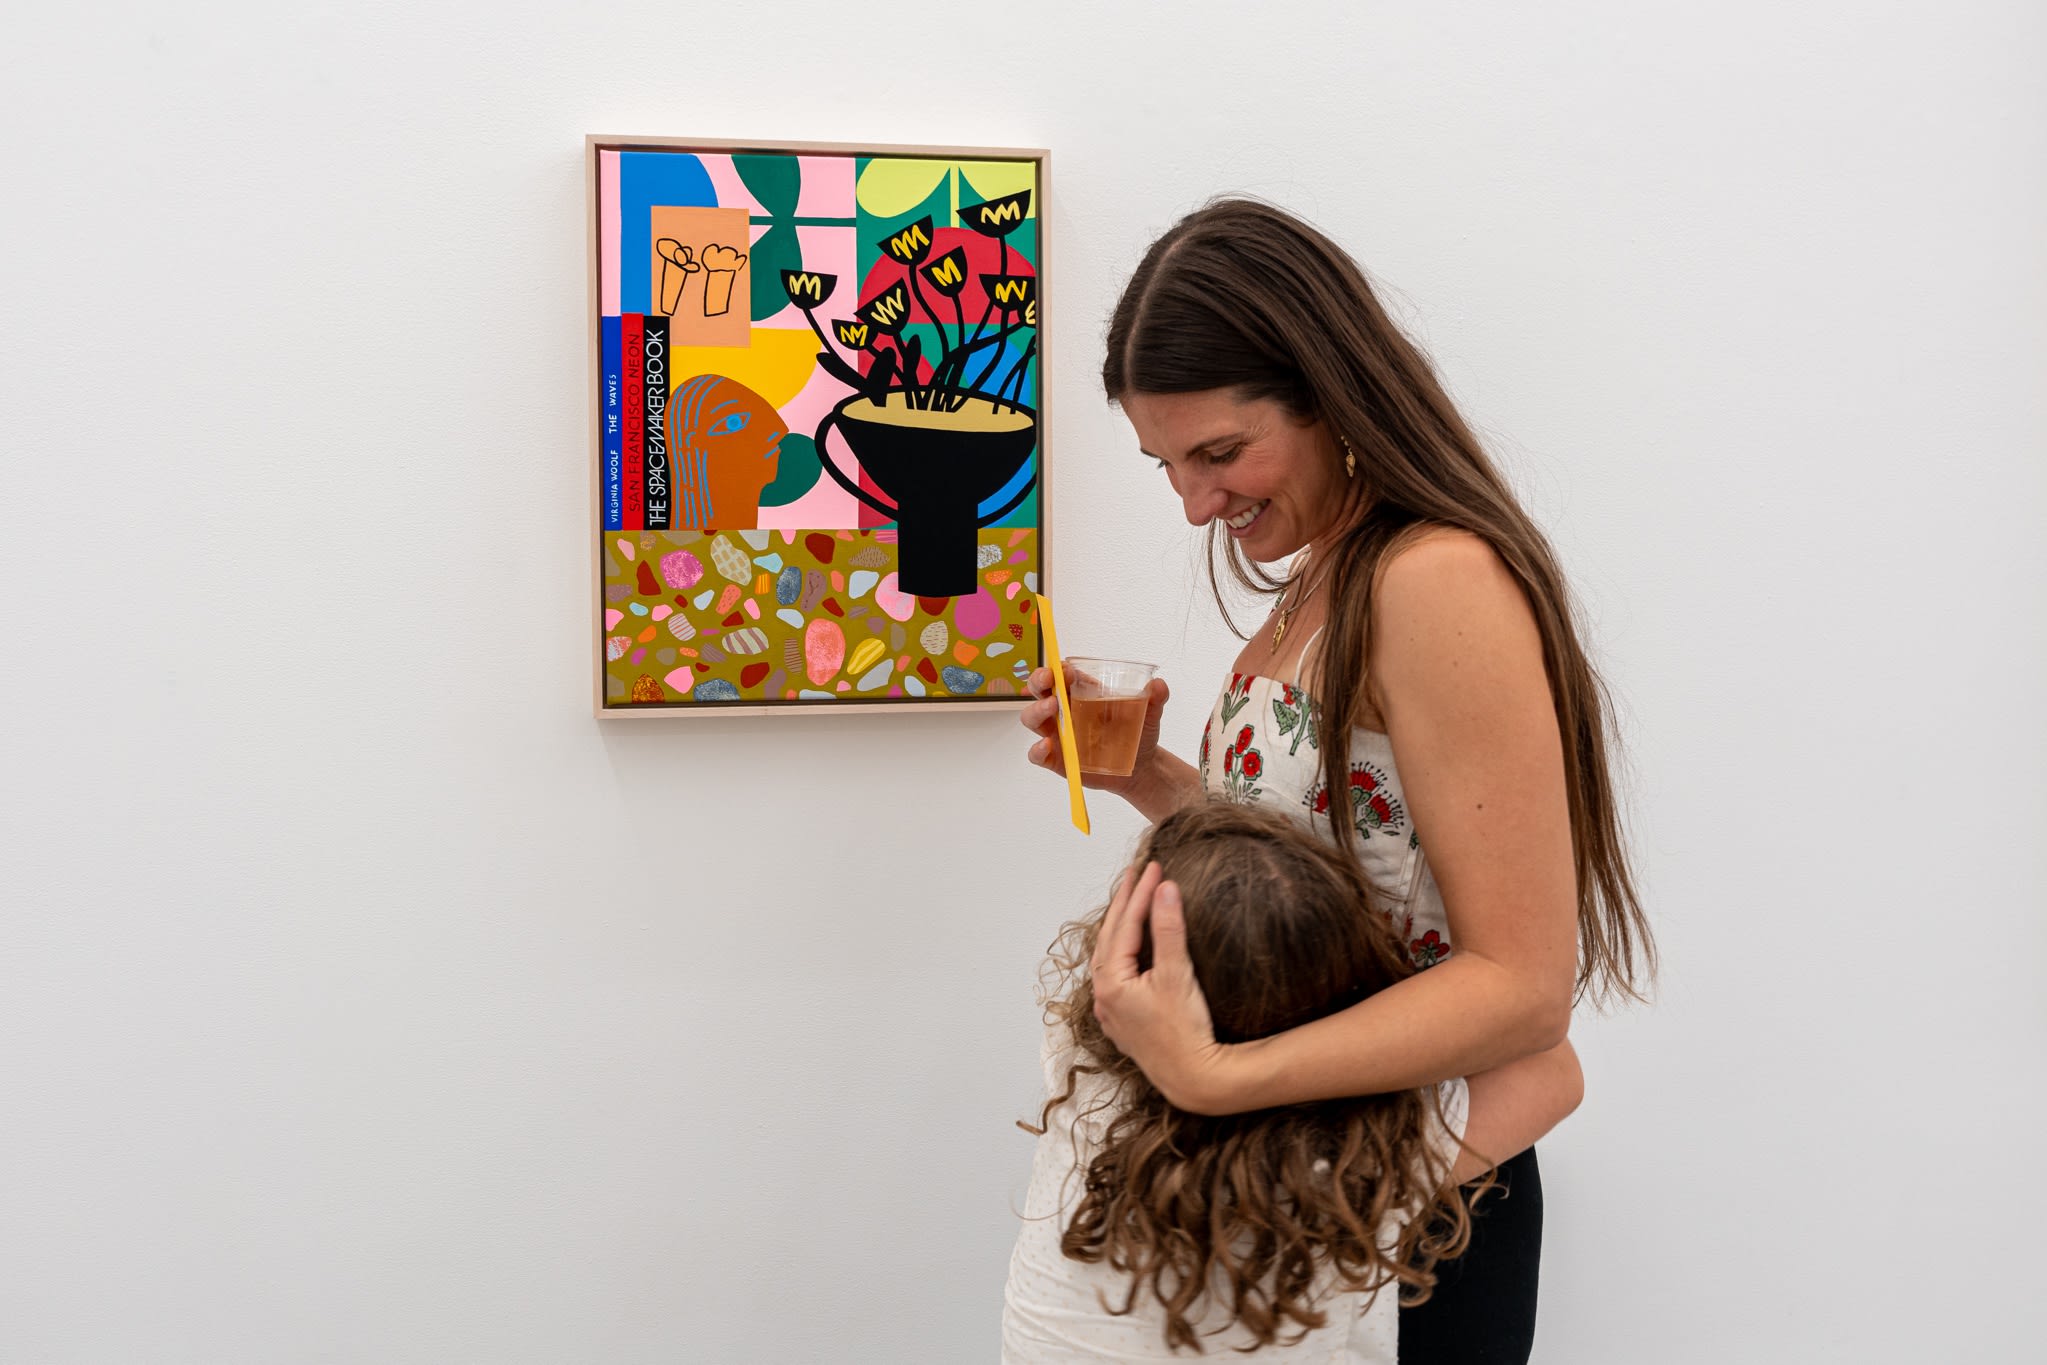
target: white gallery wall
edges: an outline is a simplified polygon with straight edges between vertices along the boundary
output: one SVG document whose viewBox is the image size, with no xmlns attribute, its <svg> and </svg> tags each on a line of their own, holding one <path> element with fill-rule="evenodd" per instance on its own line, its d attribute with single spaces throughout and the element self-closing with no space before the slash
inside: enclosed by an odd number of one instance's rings
<svg viewBox="0 0 2047 1365">
<path fill-rule="evenodd" d="M 601 725 L 589 716 L 585 133 L 1050 147 L 1052 583 L 1067 644 L 1158 658 L 1176 692 L 1169 737 L 1186 752 L 1234 650 L 1198 578 L 1198 540 L 1094 379 L 1113 296 L 1149 238 L 1216 191 L 1251 191 L 1308 215 L 1359 254 L 1555 538 L 1625 721 L 1641 872 L 1668 963 L 1656 1007 L 1580 1021 L 1588 1100 L 1541 1148 L 1549 1201 L 1540 1362 L 2017 1362 L 2039 1358 L 2047 933 L 2047 536 L 2047 12 L 2029 3 L 1395 5 L 424 4 L 39 5 L 0 18 L 0 1147 L 0 1361 L 25 1362 L 990 1362 L 1036 1087 L 1035 967 L 1056 926 L 1096 900 L 1139 825 L 1106 798 L 1083 840 L 1008 713 L 766 717 Z"/>
</svg>

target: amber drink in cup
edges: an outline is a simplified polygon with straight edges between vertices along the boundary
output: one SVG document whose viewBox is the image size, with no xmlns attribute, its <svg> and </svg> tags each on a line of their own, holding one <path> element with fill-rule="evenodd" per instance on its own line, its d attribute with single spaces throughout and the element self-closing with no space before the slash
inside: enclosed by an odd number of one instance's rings
<svg viewBox="0 0 2047 1365">
<path fill-rule="evenodd" d="M 1087 775 L 1130 776 L 1134 770 L 1148 708 L 1148 688 L 1157 666 L 1128 661 L 1075 657 L 1063 661 L 1080 770 Z"/>
</svg>

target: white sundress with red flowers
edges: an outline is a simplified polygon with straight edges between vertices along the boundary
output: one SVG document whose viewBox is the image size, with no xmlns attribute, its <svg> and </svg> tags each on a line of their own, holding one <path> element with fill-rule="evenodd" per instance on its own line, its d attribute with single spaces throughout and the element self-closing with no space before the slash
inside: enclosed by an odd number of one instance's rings
<svg viewBox="0 0 2047 1365">
<path fill-rule="evenodd" d="M 1294 683 L 1254 674 L 1234 674 L 1215 705 L 1202 737 L 1197 766 L 1205 789 L 1214 797 L 1258 804 L 1297 816 L 1327 836 L 1331 818 L 1349 818 L 1357 835 L 1354 847 L 1369 879 L 1381 891 L 1390 916 L 1417 967 L 1430 967 L 1450 956 L 1446 909 L 1402 795 L 1390 739 L 1384 732 L 1353 728 L 1349 748 L 1350 773 L 1348 791 L 1332 797 L 1323 781 L 1319 706 L 1298 684 L 1298 665 Z"/>
</svg>

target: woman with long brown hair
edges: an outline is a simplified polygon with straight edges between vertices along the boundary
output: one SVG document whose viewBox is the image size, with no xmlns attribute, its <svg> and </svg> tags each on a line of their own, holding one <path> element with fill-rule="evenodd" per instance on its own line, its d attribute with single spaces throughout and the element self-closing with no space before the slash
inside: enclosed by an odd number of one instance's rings
<svg viewBox="0 0 2047 1365">
<path fill-rule="evenodd" d="M 1133 886 L 1152 864 L 1183 893 L 1184 952 L 1210 1004 L 1217 1038 L 1247 1042 L 1302 1024 L 1371 996 L 1418 971 L 1388 917 L 1357 912 L 1377 896 L 1358 863 L 1296 821 L 1259 807 L 1218 800 L 1190 804 L 1154 826 L 1107 907 L 1066 926 L 1053 948 L 1045 1052 L 1046 1090 L 1033 1176 L 1005 1294 L 1004 1365 L 1169 1360 L 1178 1352 L 1253 1352 L 1263 1359 L 1390 1365 L 1396 1358 L 1397 1298 L 1427 1301 L 1439 1262 L 1464 1247 L 1471 1221 L 1455 1183 L 1526 1147 L 1564 1115 L 1575 1100 L 1576 1062 L 1567 1048 L 1548 1055 L 1547 1069 L 1510 1068 L 1461 1082 L 1209 1118 L 1173 1107 L 1102 1031 L 1088 961 L 1123 948 L 1142 957 L 1145 926 L 1128 912 Z"/>
<path fill-rule="evenodd" d="M 1179 942 L 1178 889 L 1151 870 L 1131 891 L 1131 915 L 1157 929 L 1162 952 L 1145 971 L 1126 953 L 1093 963 L 1094 1008 L 1107 1035 L 1176 1109 L 1207 1116 L 1411 1089 L 1520 1064 L 1564 1044 L 1576 999 L 1639 996 L 1655 957 L 1622 839 L 1610 701 L 1580 642 L 1557 559 L 1450 401 L 1424 355 L 1390 320 L 1356 262 L 1317 230 L 1268 205 L 1227 199 L 1186 216 L 1148 249 L 1113 312 L 1101 378 L 1195 525 L 1211 530 L 1211 569 L 1278 600 L 1248 638 L 1189 763 L 1157 744 L 1167 686 L 1154 682 L 1139 766 L 1129 779 L 1088 778 L 1156 821 L 1209 794 L 1291 812 L 1359 860 L 1422 971 L 1353 1006 L 1263 1039 L 1222 1041 Z M 1542 1196 L 1533 1150 L 1502 1166 L 1463 1257 L 1444 1266 L 1432 1301 L 1402 1313 L 1401 1361 L 1525 1360 L 1533 1342 Z M 1030 760 L 1060 771 L 1050 677 L 1040 669 L 1022 722 L 1037 735 Z"/>
</svg>

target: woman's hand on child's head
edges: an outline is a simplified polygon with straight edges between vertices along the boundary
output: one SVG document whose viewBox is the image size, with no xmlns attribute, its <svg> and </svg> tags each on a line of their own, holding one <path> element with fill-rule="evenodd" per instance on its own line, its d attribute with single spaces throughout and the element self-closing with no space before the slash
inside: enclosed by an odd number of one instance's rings
<svg viewBox="0 0 2047 1365">
<path fill-rule="evenodd" d="M 1158 862 L 1149 862 L 1141 871 L 1125 870 L 1098 932 L 1091 968 L 1095 1016 L 1112 1042 L 1138 1065 L 1169 1103 L 1194 1113 L 1227 1113 L 1218 1083 L 1225 1050 L 1215 1039 L 1211 1016 L 1187 951 L 1185 920 L 1178 886 L 1164 880 Z M 1147 969 L 1139 969 L 1149 924 L 1152 959 Z"/>
</svg>

